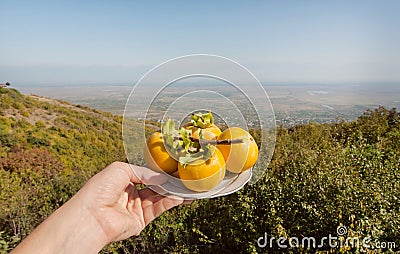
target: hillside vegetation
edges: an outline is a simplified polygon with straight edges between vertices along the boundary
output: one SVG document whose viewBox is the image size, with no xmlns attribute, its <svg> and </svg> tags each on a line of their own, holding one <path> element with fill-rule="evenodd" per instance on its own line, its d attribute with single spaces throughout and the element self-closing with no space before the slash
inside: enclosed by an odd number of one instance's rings
<svg viewBox="0 0 400 254">
<path fill-rule="evenodd" d="M 380 108 L 366 112 L 355 121 L 332 124 L 317 124 L 311 123 L 290 128 L 278 127 L 275 155 L 264 177 L 254 185 L 248 185 L 237 193 L 224 197 L 208 200 L 196 200 L 189 206 L 181 206 L 165 213 L 146 228 L 139 237 L 133 237 L 122 242 L 111 244 L 104 249 L 103 253 L 211 253 L 217 250 L 222 253 L 269 253 L 283 251 L 274 244 L 273 248 L 261 248 L 257 246 L 257 239 L 267 233 L 269 237 L 314 237 L 318 240 L 329 235 L 336 235 L 337 226 L 347 226 L 347 237 L 370 237 L 372 244 L 375 240 L 398 243 L 394 251 L 400 250 L 400 116 L 398 111 Z M 125 161 L 121 135 L 121 117 L 80 106 L 36 96 L 26 96 L 13 89 L 0 88 L 0 252 L 7 252 L 17 244 L 37 225 L 75 193 L 88 178 L 115 160 Z M 325 244 L 323 250 L 357 252 L 367 250 L 360 248 L 332 248 Z M 316 252 L 309 246 L 300 246 L 296 248 L 286 249 L 285 252 Z"/>
</svg>

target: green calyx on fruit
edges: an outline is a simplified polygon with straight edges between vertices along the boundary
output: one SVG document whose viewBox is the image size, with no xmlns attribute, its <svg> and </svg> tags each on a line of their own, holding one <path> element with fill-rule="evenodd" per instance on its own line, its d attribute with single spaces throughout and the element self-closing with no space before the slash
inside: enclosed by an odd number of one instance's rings
<svg viewBox="0 0 400 254">
<path fill-rule="evenodd" d="M 168 147 L 169 152 L 176 156 L 173 157 L 177 157 L 181 154 L 187 152 L 195 145 L 193 141 L 190 139 L 191 131 L 186 129 L 182 128 L 178 130 L 175 128 L 175 124 L 173 120 L 169 119 L 162 125 L 161 132 L 164 140 L 164 144 Z"/>
<path fill-rule="evenodd" d="M 191 119 L 191 123 L 194 127 L 198 127 L 203 129 L 206 128 L 210 127 L 214 124 L 214 120 L 213 116 L 211 112 L 207 112 L 209 113 L 196 113 L 192 114 Z"/>
<path fill-rule="evenodd" d="M 207 145 L 199 149 L 198 152 L 194 153 L 186 153 L 185 156 L 183 156 L 179 157 L 179 161 L 183 167 L 184 167 L 189 164 L 193 164 L 194 162 L 199 160 L 201 159 L 206 161 L 206 160 L 212 156 L 211 146 L 208 143 Z"/>
<path fill-rule="evenodd" d="M 177 160 L 183 165 L 186 165 L 194 162 L 197 160 L 202 159 L 206 160 L 213 155 L 209 144 L 204 145 L 200 145 L 199 140 L 193 140 L 191 137 L 191 131 L 184 128 L 176 129 L 173 120 L 169 119 L 162 125 L 161 131 L 166 149 L 170 154 L 173 157 Z"/>
</svg>

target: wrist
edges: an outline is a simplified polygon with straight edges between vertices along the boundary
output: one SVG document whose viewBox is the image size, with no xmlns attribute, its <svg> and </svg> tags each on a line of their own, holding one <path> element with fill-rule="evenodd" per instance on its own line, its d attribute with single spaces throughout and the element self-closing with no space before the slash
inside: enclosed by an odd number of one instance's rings
<svg viewBox="0 0 400 254">
<path fill-rule="evenodd" d="M 36 253 L 98 253 L 108 242 L 107 238 L 99 224 L 91 214 L 84 201 L 76 195 L 52 214 L 41 224 L 20 244 L 11 253 L 32 253 L 33 249 Z"/>
</svg>

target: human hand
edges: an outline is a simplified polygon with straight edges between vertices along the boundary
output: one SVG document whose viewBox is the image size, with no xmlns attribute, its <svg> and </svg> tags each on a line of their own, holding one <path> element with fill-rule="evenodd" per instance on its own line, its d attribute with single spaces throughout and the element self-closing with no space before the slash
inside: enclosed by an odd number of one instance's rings
<svg viewBox="0 0 400 254">
<path fill-rule="evenodd" d="M 123 240 L 133 235 L 137 235 L 153 220 L 165 211 L 180 204 L 189 202 L 179 197 L 173 196 L 163 196 L 147 188 L 139 190 L 138 191 L 134 183 L 144 183 L 148 185 L 156 185 L 161 184 L 167 181 L 167 176 L 153 171 L 147 168 L 120 162 L 114 162 L 89 180 L 81 189 L 76 196 L 88 210 L 90 215 L 97 221 L 104 234 L 108 242 Z"/>
<path fill-rule="evenodd" d="M 111 242 L 125 239 L 133 235 L 138 235 L 144 228 L 148 224 L 163 212 L 177 205 L 191 202 L 175 196 L 162 196 L 147 188 L 139 190 L 136 189 L 135 183 L 144 183 L 150 185 L 161 184 L 167 180 L 167 176 L 149 169 L 120 162 L 115 162 L 94 176 L 67 202 L 53 213 L 43 222 L 22 242 L 11 253 L 96 253 L 107 244 Z"/>
</svg>

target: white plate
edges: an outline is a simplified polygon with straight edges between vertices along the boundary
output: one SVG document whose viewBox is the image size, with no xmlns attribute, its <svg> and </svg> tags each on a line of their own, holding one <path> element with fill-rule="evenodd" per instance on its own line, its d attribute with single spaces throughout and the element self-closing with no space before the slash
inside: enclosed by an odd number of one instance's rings
<svg viewBox="0 0 400 254">
<path fill-rule="evenodd" d="M 198 199 L 213 198 L 228 195 L 233 193 L 243 188 L 245 184 L 249 181 L 252 175 L 252 168 L 239 174 L 235 174 L 228 171 L 227 170 L 224 178 L 218 186 L 211 190 L 206 192 L 198 192 L 192 191 L 186 188 L 179 179 L 172 177 L 165 183 L 161 185 L 155 186 L 149 186 L 152 190 L 160 194 L 164 195 L 168 195 L 170 194 L 182 197 L 186 199 Z"/>
</svg>

